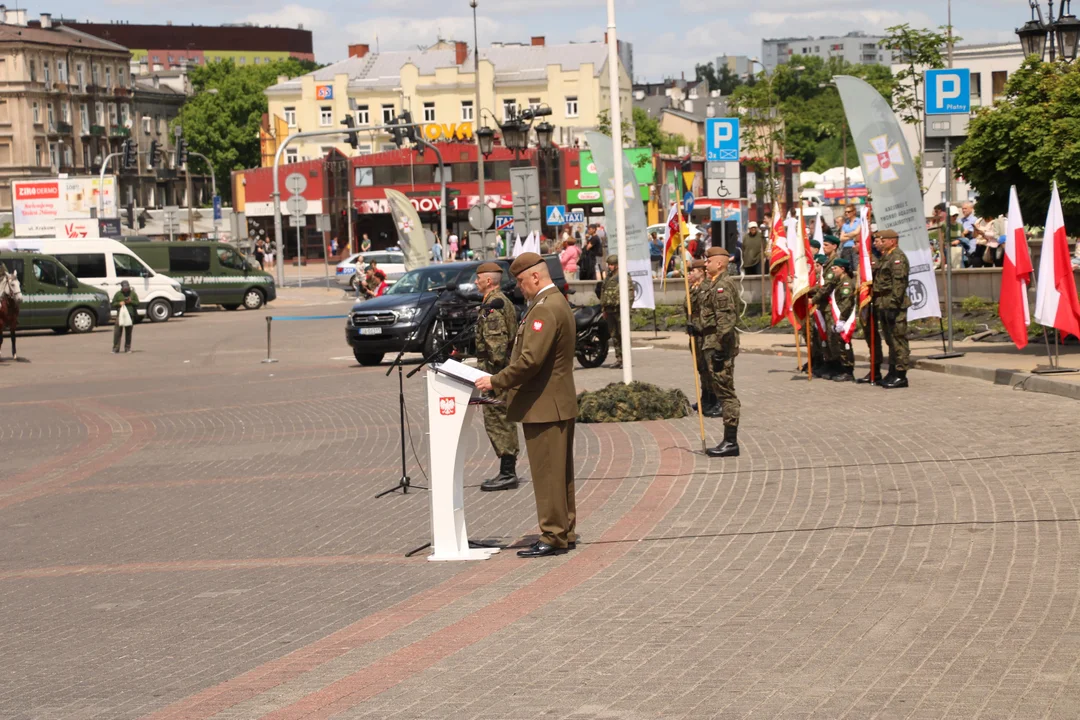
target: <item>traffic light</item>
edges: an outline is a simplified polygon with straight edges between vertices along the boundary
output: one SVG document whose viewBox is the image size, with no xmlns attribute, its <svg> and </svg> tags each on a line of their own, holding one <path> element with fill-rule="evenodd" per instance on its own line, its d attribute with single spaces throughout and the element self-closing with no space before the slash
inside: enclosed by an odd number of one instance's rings
<svg viewBox="0 0 1080 720">
<path fill-rule="evenodd" d="M 148 163 L 151 168 L 157 168 L 160 162 L 161 156 L 161 150 L 159 141 L 155 140 L 151 142 L 149 153 Z"/>
<path fill-rule="evenodd" d="M 394 143 L 399 149 L 403 147 L 406 137 L 406 129 L 399 126 L 403 121 L 402 116 L 394 119 L 390 132 Z"/>
<path fill-rule="evenodd" d="M 420 141 L 419 129 L 415 125 L 404 128 L 404 138 L 410 141 L 417 149 L 419 155 L 423 156 L 425 147 Z M 403 110 L 401 117 L 401 121 L 406 124 L 411 125 L 412 123 L 411 112 L 407 110 Z"/>
<path fill-rule="evenodd" d="M 183 137 L 177 138 L 177 146 L 176 150 L 177 158 L 177 165 L 179 166 L 186 165 L 188 158 L 188 142 Z"/>
<path fill-rule="evenodd" d="M 347 114 L 341 124 L 353 131 L 351 131 L 346 133 L 346 141 L 354 150 L 358 149 L 358 133 L 351 129 L 356 127 L 355 117 L 351 114 Z"/>
<path fill-rule="evenodd" d="M 129 202 L 126 208 L 127 224 L 130 229 L 135 229 L 135 215 L 134 210 L 135 210 L 133 202 Z"/>
<path fill-rule="evenodd" d="M 137 166 L 137 152 L 134 141 L 130 139 L 124 141 L 122 151 L 122 169 L 131 169 Z"/>
</svg>

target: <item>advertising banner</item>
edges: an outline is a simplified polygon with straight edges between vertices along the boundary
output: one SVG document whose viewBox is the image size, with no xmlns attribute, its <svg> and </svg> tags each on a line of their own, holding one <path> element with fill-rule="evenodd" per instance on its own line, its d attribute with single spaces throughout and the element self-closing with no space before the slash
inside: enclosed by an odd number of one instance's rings
<svg viewBox="0 0 1080 720">
<path fill-rule="evenodd" d="M 21 238 L 44 237 L 98 237 L 96 217 L 100 190 L 98 177 L 77 177 L 61 179 L 18 180 L 12 181 L 14 235 Z M 118 218 L 116 178 L 108 175 L 105 179 L 103 218 Z"/>
</svg>

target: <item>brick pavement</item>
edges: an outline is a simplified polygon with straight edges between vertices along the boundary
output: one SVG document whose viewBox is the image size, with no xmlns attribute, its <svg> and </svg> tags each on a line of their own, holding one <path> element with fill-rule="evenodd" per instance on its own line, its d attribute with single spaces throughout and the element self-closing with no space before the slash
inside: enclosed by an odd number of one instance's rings
<svg viewBox="0 0 1080 720">
<path fill-rule="evenodd" d="M 916 389 L 899 393 L 798 380 L 787 358 L 740 356 L 737 382 L 744 409 L 741 458 L 720 463 L 698 456 L 697 420 L 581 427 L 577 439 L 582 545 L 556 560 L 522 561 L 508 552 L 477 564 L 428 563 L 401 553 L 427 540 L 427 494 L 371 498 L 398 478 L 396 379 L 351 363 L 338 320 L 284 324 L 274 342 L 279 365 L 260 365 L 265 328 L 261 313 L 209 313 L 137 329 L 135 355 L 113 357 L 105 332 L 82 337 L 29 336 L 19 344 L 33 363 L 0 367 L 0 625 L 0 718 L 244 718 L 265 717 L 476 718 L 923 717 L 1075 717 L 1080 711 L 1080 647 L 1076 419 L 1073 401 L 929 373 L 913 373 Z M 531 492 L 480 493 L 466 491 L 472 536 L 516 543 L 536 531 Z M 680 353 L 656 349 L 635 352 L 638 378 L 693 388 L 688 363 Z M 479 421 L 467 437 L 467 470 L 477 481 L 496 468 Z M 427 464 L 419 382 L 407 387 L 417 454 Z M 598 387 L 619 377 L 605 369 L 578 372 L 579 386 Z M 410 450 L 409 473 L 423 482 Z"/>
</svg>

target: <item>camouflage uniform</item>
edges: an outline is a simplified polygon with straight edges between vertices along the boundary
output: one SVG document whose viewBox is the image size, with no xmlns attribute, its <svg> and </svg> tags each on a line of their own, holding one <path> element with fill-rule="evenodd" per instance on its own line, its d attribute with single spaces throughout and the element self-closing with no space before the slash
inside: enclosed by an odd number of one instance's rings
<svg viewBox="0 0 1080 720">
<path fill-rule="evenodd" d="M 870 375 L 876 381 L 880 374 L 878 369 L 883 359 L 880 324 L 875 320 L 871 339 L 871 309 L 875 306 L 871 303 L 860 309 L 859 322 L 868 350 L 872 358 L 872 363 Z M 872 274 L 876 276 L 878 269 L 878 259 L 872 256 L 870 260 Z"/>
<path fill-rule="evenodd" d="M 613 272 L 608 272 L 602 283 L 600 299 L 603 314 L 608 326 L 610 337 L 614 343 L 617 363 L 622 363 L 621 325 L 620 314 L 620 299 L 618 279 L 618 268 Z"/>
<path fill-rule="evenodd" d="M 823 281 L 813 292 L 811 299 L 813 303 L 825 319 L 826 328 L 830 327 L 831 312 L 830 307 L 830 298 L 838 282 L 831 270 L 833 263 L 839 256 L 835 254 L 822 265 L 820 272 Z M 833 349 L 827 335 L 826 340 L 816 339 L 812 347 L 812 357 L 816 369 L 819 359 L 827 363 L 835 363 L 839 361 L 839 356 L 833 353 Z M 817 339 L 818 335 L 816 328 L 812 334 Z M 821 371 L 826 369 L 823 365 Z"/>
<path fill-rule="evenodd" d="M 688 321 L 695 337 L 694 347 L 695 353 L 695 360 L 701 385 L 701 402 L 703 411 L 710 409 L 716 404 L 716 398 L 712 391 L 711 372 L 708 361 L 708 357 L 704 347 L 703 325 L 701 316 L 703 303 L 707 300 L 705 293 L 710 284 L 706 278 L 690 287 L 690 299 L 691 315 Z"/>
<path fill-rule="evenodd" d="M 831 307 L 825 315 L 827 319 L 829 346 L 830 351 L 839 363 L 844 373 L 852 374 L 854 366 L 854 353 L 850 342 L 845 342 L 836 328 L 836 322 L 832 320 Z M 842 276 L 833 292 L 840 315 L 840 322 L 846 321 L 850 316 L 857 301 L 857 294 L 854 282 L 850 277 Z"/>
<path fill-rule="evenodd" d="M 910 354 L 907 333 L 906 310 L 911 304 L 907 291 L 910 268 L 908 258 L 899 248 L 895 248 L 879 259 L 873 280 L 873 296 L 877 327 L 889 349 L 889 361 L 890 371 L 905 372 L 909 369 L 909 358 Z"/>
<path fill-rule="evenodd" d="M 494 374 L 505 368 L 508 364 L 518 323 L 515 305 L 498 289 L 494 289 L 483 299 L 486 304 L 500 298 L 504 303 L 501 309 L 479 309 L 480 316 L 476 328 L 476 352 L 479 369 Z M 507 405 L 483 405 L 484 426 L 497 457 L 516 456 L 520 453 L 517 426 L 507 419 Z M 497 399 L 505 401 L 506 392 L 496 393 Z"/>
<path fill-rule="evenodd" d="M 710 379 L 715 396 L 721 405 L 724 427 L 738 428 L 741 406 L 735 392 L 734 381 L 734 360 L 739 352 L 739 339 L 736 327 L 737 319 L 738 291 L 733 281 L 724 274 L 713 278 L 707 278 L 702 284 L 702 303 L 701 318 L 704 350 L 710 365 Z"/>
</svg>

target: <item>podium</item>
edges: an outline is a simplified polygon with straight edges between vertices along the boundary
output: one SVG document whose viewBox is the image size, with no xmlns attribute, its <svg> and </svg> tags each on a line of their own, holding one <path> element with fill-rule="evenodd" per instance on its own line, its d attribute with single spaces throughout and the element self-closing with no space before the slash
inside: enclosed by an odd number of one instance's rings
<svg viewBox="0 0 1080 720">
<path fill-rule="evenodd" d="M 475 377 L 487 374 L 451 360 L 431 367 L 427 371 L 428 418 L 429 424 L 431 529 L 433 551 L 428 560 L 439 561 L 483 560 L 498 552 L 499 548 L 470 548 L 464 512 L 462 433 L 474 407 L 469 402 L 479 394 L 472 383 Z"/>
</svg>

